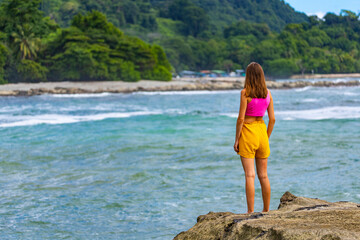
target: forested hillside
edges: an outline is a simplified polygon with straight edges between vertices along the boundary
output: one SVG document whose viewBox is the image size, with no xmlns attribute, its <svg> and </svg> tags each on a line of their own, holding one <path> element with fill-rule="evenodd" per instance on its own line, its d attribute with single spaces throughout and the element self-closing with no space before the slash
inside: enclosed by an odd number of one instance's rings
<svg viewBox="0 0 360 240">
<path fill-rule="evenodd" d="M 262 64 L 268 76 L 282 77 L 302 73 L 343 73 L 360 72 L 360 16 L 350 11 L 343 10 L 339 16 L 328 12 L 322 20 L 314 16 L 308 17 L 296 11 L 280 0 L 234 0 L 122 0 L 1 0 L 0 12 L 0 78 L 8 81 L 71 80 L 125 80 L 134 81 L 141 78 L 168 80 L 172 77 L 170 72 L 177 73 L 183 70 L 196 70 L 219 69 L 229 71 L 245 68 L 249 62 L 256 61 Z"/>
<path fill-rule="evenodd" d="M 161 12 L 165 11 L 170 18 L 173 18 L 173 15 L 177 13 L 168 8 L 176 3 L 179 3 L 179 9 L 182 6 L 187 6 L 186 2 L 192 2 L 197 7 L 199 7 L 204 10 L 209 19 L 211 27 L 215 27 L 217 30 L 222 29 L 228 25 L 239 20 L 246 20 L 251 22 L 260 23 L 266 22 L 273 31 L 281 31 L 286 24 L 291 23 L 299 23 L 307 21 L 307 16 L 303 13 L 296 12 L 292 7 L 281 0 L 259 0 L 255 1 L 251 0 L 200 0 L 184 1 L 162 0 L 151 0 L 152 3 L 159 8 Z"/>
<path fill-rule="evenodd" d="M 297 12 L 290 6 L 281 0 L 259 0 L 255 1 L 251 0 L 173 0 L 80 0 L 41 0 L 41 10 L 54 19 L 62 26 L 69 26 L 71 21 L 72 17 L 78 13 L 84 14 L 86 11 L 97 10 L 105 14 L 108 18 L 115 26 L 122 27 L 134 24 L 141 26 L 147 29 L 155 30 L 157 28 L 155 18 L 159 16 L 175 19 L 183 13 L 199 13 L 201 8 L 209 20 L 209 26 L 214 27 L 218 30 L 232 23 L 241 19 L 259 23 L 266 22 L 272 30 L 279 31 L 288 23 L 298 23 L 307 21 L 307 15 Z M 179 11 L 174 11 L 173 5 L 177 5 Z M 191 14 L 190 17 L 196 17 Z"/>
</svg>

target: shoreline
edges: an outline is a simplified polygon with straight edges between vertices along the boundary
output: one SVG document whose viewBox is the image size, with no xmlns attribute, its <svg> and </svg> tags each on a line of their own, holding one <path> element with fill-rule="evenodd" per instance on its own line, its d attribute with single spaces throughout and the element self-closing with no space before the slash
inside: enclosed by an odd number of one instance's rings
<svg viewBox="0 0 360 240">
<path fill-rule="evenodd" d="M 244 76 L 239 78 L 215 78 L 180 79 L 182 80 L 176 79 L 167 82 L 163 81 L 143 80 L 136 82 L 110 81 L 75 82 L 51 82 L 29 83 L 20 83 L 0 85 L 0 96 L 29 96 L 47 94 L 75 94 L 108 93 L 129 93 L 143 91 L 147 91 L 151 92 L 156 91 L 183 91 L 208 90 L 212 91 L 221 90 L 233 90 L 242 89 L 245 81 Z M 360 73 L 358 79 L 346 75 L 348 79 L 346 80 L 335 81 L 331 80 L 307 81 L 311 78 L 304 78 L 298 79 L 297 76 L 292 76 L 289 80 L 297 79 L 294 81 L 266 81 L 267 87 L 270 89 L 282 89 L 301 88 L 309 86 L 320 87 L 345 86 L 360 86 Z M 344 74 L 340 75 L 333 76 L 333 78 L 340 78 L 344 76 Z M 321 75 L 322 78 L 329 78 L 329 75 Z M 319 77 L 312 79 L 319 79 Z"/>
</svg>

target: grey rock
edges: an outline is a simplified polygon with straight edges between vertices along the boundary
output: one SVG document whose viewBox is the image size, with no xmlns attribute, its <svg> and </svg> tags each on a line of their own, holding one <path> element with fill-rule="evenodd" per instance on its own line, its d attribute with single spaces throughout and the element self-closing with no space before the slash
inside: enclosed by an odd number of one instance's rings
<svg viewBox="0 0 360 240">
<path fill-rule="evenodd" d="M 197 222 L 193 227 L 186 231 L 181 232 L 175 236 L 174 240 L 188 240 L 192 239 L 197 240 L 228 240 L 232 239 L 251 240 L 264 240 L 266 239 L 277 240 L 353 240 L 360 239 L 360 205 L 355 203 L 343 201 L 337 202 L 329 202 L 315 198 L 299 197 L 294 195 L 289 192 L 285 192 L 281 198 L 279 206 L 277 210 L 272 210 L 266 213 L 239 214 L 228 212 L 210 212 L 205 215 L 201 215 L 197 218 Z"/>
</svg>

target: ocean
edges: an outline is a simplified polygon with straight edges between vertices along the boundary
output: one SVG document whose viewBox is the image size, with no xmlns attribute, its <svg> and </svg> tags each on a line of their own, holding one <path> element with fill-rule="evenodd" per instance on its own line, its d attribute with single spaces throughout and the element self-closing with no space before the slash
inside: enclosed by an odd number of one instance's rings
<svg viewBox="0 0 360 240">
<path fill-rule="evenodd" d="M 238 213 L 246 213 L 245 179 L 240 159 L 233 149 L 236 121 L 239 108 L 240 90 L 223 91 L 141 92 L 127 94 L 46 95 L 27 97 L 0 97 L 0 187 L 0 239 L 171 239 L 181 231 L 186 231 L 196 223 L 197 216 L 212 212 L 227 211 Z M 318 198 L 330 201 L 345 201 L 360 202 L 360 87 L 306 87 L 301 89 L 271 90 L 274 100 L 276 123 L 270 139 L 271 154 L 268 163 L 268 174 L 272 190 L 270 210 L 277 209 L 280 197 L 287 191 L 299 196 Z M 255 179 L 255 211 L 262 211 L 262 204 L 260 183 Z"/>
</svg>

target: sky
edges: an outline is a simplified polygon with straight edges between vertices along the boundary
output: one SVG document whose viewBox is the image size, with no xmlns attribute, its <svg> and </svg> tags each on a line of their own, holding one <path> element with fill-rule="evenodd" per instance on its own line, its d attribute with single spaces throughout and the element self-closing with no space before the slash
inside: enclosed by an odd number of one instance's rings
<svg viewBox="0 0 360 240">
<path fill-rule="evenodd" d="M 355 14 L 359 14 L 360 10 L 360 0 L 285 0 L 285 2 L 290 4 L 296 11 L 304 12 L 308 15 L 316 15 L 321 18 L 328 12 L 332 12 L 336 14 L 340 13 L 341 9 L 345 9 L 357 13 Z"/>
</svg>

